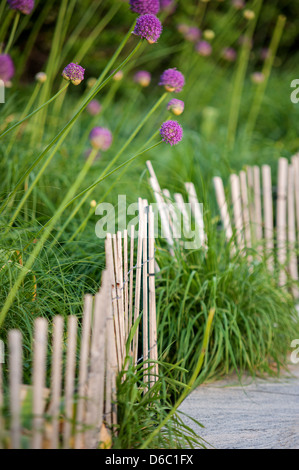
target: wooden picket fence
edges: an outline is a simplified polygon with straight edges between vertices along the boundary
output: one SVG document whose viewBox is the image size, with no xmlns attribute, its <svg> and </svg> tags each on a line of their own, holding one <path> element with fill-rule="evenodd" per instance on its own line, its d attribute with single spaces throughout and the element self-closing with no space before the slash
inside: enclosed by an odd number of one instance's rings
<svg viewBox="0 0 299 470">
<path fill-rule="evenodd" d="M 279 274 L 278 282 L 281 287 L 286 285 L 288 277 L 293 281 L 292 293 L 296 299 L 299 293 L 296 283 L 298 279 L 298 267 L 297 248 L 299 240 L 299 154 L 295 154 L 289 163 L 286 158 L 280 158 L 278 162 L 278 177 L 277 188 L 273 188 L 272 183 L 271 169 L 269 165 L 248 167 L 239 173 L 230 175 L 230 186 L 226 192 L 221 177 L 214 177 L 214 184 L 217 201 L 226 238 L 231 247 L 233 253 L 238 252 L 248 257 L 249 262 L 256 260 L 264 260 L 270 272 L 277 270 Z"/>
<path fill-rule="evenodd" d="M 145 200 L 139 199 L 139 228 L 137 238 L 137 254 L 135 248 L 135 229 L 132 225 L 130 243 L 127 231 L 114 235 L 108 234 L 105 243 L 106 267 L 102 274 L 101 286 L 96 296 L 86 295 L 84 301 L 80 340 L 78 334 L 78 317 L 68 316 L 66 331 L 63 318 L 59 316 L 54 317 L 52 326 L 43 318 L 36 318 L 34 325 L 32 384 L 24 385 L 22 381 L 22 334 L 15 329 L 8 333 L 8 383 L 3 384 L 3 371 L 0 363 L 0 448 L 53 448 L 97 448 L 111 445 L 111 432 L 117 432 L 117 395 L 116 384 L 117 374 L 126 368 L 128 356 L 135 365 L 144 360 L 143 372 L 146 389 L 150 389 L 158 377 L 157 329 L 156 322 L 154 225 L 153 211 Z M 49 378 L 47 372 L 49 367 L 50 371 Z"/>
<path fill-rule="evenodd" d="M 184 227 L 184 232 L 187 240 L 191 235 L 191 226 L 192 220 L 196 221 L 195 229 L 199 232 L 196 237 L 199 241 L 201 247 L 206 248 L 206 237 L 204 225 L 204 218 L 202 209 L 198 199 L 195 187 L 192 182 L 186 182 L 184 186 L 187 194 L 187 199 L 180 193 L 176 192 L 172 196 L 169 190 L 166 188 L 161 189 L 159 182 L 151 162 L 147 160 L 146 164 L 149 172 L 149 183 L 153 193 L 157 206 L 160 218 L 162 231 L 164 237 L 168 245 L 169 252 L 173 255 L 175 242 L 182 243 L 180 224 L 182 223 Z M 190 214 L 186 211 L 187 202 L 191 209 Z M 181 238 L 176 238 L 179 232 Z"/>
</svg>

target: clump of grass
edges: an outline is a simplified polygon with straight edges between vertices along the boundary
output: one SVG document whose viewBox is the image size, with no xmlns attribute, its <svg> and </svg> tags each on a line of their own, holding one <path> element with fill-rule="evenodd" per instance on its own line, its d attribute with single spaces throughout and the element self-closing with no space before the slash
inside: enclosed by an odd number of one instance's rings
<svg viewBox="0 0 299 470">
<path fill-rule="evenodd" d="M 214 378 L 235 371 L 240 375 L 244 372 L 255 374 L 277 374 L 286 364 L 291 341 L 299 332 L 299 324 L 293 299 L 289 293 L 278 288 L 273 278 L 268 272 L 264 263 L 249 264 L 247 258 L 239 255 L 232 258 L 230 248 L 223 243 L 221 233 L 209 237 L 208 250 L 184 251 L 178 248 L 175 257 L 170 257 L 166 251 L 161 252 L 158 261 L 161 268 L 161 275 L 158 288 L 158 334 L 159 348 L 164 361 L 180 364 L 182 368 L 176 378 L 186 384 L 195 366 L 203 336 L 206 319 L 211 308 L 215 308 L 215 313 L 209 346 L 198 382 Z"/>
<path fill-rule="evenodd" d="M 177 381 L 174 377 L 183 369 L 179 366 L 159 361 L 159 378 L 149 390 L 143 380 L 143 375 L 146 370 L 150 373 L 152 367 L 146 360 L 136 366 L 131 363 L 124 373 L 119 374 L 117 384 L 117 404 L 119 425 L 116 427 L 113 442 L 113 448 L 120 449 L 132 449 L 140 447 L 165 420 L 166 422 L 161 431 L 155 434 L 147 448 L 157 449 L 162 448 L 180 449 L 185 448 L 205 448 L 205 443 L 194 430 L 187 426 L 182 419 L 178 411 L 168 420 L 169 414 L 173 408 L 172 397 L 175 391 L 184 390 L 186 385 Z M 203 425 L 191 417 L 200 430 Z"/>
</svg>

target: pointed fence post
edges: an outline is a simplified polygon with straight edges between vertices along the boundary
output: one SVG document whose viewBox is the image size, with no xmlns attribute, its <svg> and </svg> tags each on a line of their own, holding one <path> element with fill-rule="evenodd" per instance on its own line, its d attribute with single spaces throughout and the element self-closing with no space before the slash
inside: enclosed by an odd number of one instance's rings
<svg viewBox="0 0 299 470">
<path fill-rule="evenodd" d="M 288 160 L 285 158 L 280 158 L 278 164 L 278 180 L 277 203 L 277 257 L 279 265 L 279 285 L 284 286 L 286 282 L 286 273 L 285 271 L 287 259 L 287 249 L 286 245 L 287 241 L 287 196 L 288 174 Z"/>
<path fill-rule="evenodd" d="M 52 356 L 51 379 L 51 400 L 49 413 L 51 417 L 52 430 L 50 440 L 52 449 L 59 449 L 59 424 L 61 400 L 62 380 L 62 365 L 63 341 L 64 319 L 60 316 L 56 316 L 53 321 L 53 351 Z"/>
<path fill-rule="evenodd" d="M 11 422 L 10 426 L 11 446 L 12 449 L 21 449 L 21 394 L 22 372 L 22 337 L 20 332 L 16 330 L 11 330 L 8 337 L 9 351 L 9 378 L 10 400 L 10 406 Z"/>
</svg>

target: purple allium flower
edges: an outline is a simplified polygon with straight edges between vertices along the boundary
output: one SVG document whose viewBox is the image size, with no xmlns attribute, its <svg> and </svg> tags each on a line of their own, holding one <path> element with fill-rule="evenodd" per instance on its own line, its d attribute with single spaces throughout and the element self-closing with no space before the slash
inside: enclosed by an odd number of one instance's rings
<svg viewBox="0 0 299 470">
<path fill-rule="evenodd" d="M 160 130 L 160 133 L 163 141 L 168 143 L 171 145 L 175 145 L 179 143 L 182 139 L 183 135 L 183 130 L 179 123 L 178 122 L 173 120 L 170 120 L 163 123 Z"/>
<path fill-rule="evenodd" d="M 11 9 L 15 10 L 19 10 L 22 13 L 26 15 L 29 15 L 33 9 L 34 7 L 34 0 L 7 0 L 8 3 Z"/>
<path fill-rule="evenodd" d="M 156 15 L 159 12 L 160 8 L 160 4 L 159 0 L 130 0 L 130 4 L 131 8 L 132 11 L 139 14 L 139 15 L 152 14 Z"/>
<path fill-rule="evenodd" d="M 167 109 L 173 113 L 173 114 L 178 116 L 179 115 L 183 113 L 184 109 L 184 102 L 180 100 L 173 98 L 175 99 L 170 100 L 167 106 Z"/>
<path fill-rule="evenodd" d="M 236 52 L 233 48 L 229 47 L 222 49 L 222 56 L 226 61 L 230 62 L 234 62 L 236 60 L 236 56 L 237 56 Z"/>
<path fill-rule="evenodd" d="M 151 81 L 151 74 L 147 71 L 142 70 L 137 72 L 136 73 L 134 76 L 134 81 L 143 87 L 148 87 Z"/>
<path fill-rule="evenodd" d="M 109 129 L 102 127 L 94 127 L 90 133 L 89 137 L 93 148 L 105 151 L 109 149 L 112 143 L 113 138 L 111 133 Z"/>
<path fill-rule="evenodd" d="M 172 14 L 176 10 L 176 6 L 177 6 L 174 1 L 175 0 L 160 0 L 160 6 L 161 10 L 167 12 L 168 14 Z"/>
<path fill-rule="evenodd" d="M 69 63 L 71 64 L 67 65 L 63 71 L 62 75 L 64 79 L 71 81 L 74 85 L 79 85 L 84 79 L 84 75 L 85 69 L 83 68 L 79 65 L 75 63 Z"/>
<path fill-rule="evenodd" d="M 137 18 L 136 25 L 133 34 L 145 38 L 148 42 L 150 44 L 157 42 L 162 32 L 162 25 L 159 19 L 155 15 L 151 14 L 146 14 Z"/>
<path fill-rule="evenodd" d="M 212 51 L 212 47 L 210 43 L 206 41 L 202 40 L 204 41 L 199 41 L 196 45 L 196 51 L 202 56 L 207 56 L 211 55 Z"/>
<path fill-rule="evenodd" d="M 165 70 L 161 76 L 160 79 L 159 85 L 165 87 L 166 91 L 170 92 L 174 92 L 178 93 L 182 90 L 185 83 L 184 75 L 175 68 L 171 68 L 166 70 Z"/>
<path fill-rule="evenodd" d="M 90 115 L 94 116 L 98 115 L 101 111 L 102 109 L 102 107 L 98 100 L 94 99 L 87 105 L 87 110 L 90 114 Z"/>
<path fill-rule="evenodd" d="M 201 31 L 199 28 L 195 27 L 189 27 L 187 32 L 184 35 L 185 39 L 192 42 L 195 42 L 199 40 L 201 36 Z"/>
<path fill-rule="evenodd" d="M 265 75 L 261 72 L 255 72 L 251 75 L 251 79 L 253 83 L 258 84 L 262 83 L 265 79 Z"/>
<path fill-rule="evenodd" d="M 8 54 L 0 54 L 0 79 L 5 83 L 9 82 L 14 75 L 15 71 L 13 62 L 11 58 Z"/>
</svg>

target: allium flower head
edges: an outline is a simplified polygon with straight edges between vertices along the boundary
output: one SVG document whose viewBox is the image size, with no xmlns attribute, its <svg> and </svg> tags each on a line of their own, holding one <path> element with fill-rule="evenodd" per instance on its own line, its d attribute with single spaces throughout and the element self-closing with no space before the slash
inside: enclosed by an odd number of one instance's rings
<svg viewBox="0 0 299 470">
<path fill-rule="evenodd" d="M 142 70 L 137 72 L 136 73 L 134 77 L 134 81 L 143 87 L 148 87 L 151 81 L 151 75 L 149 72 Z"/>
<path fill-rule="evenodd" d="M 179 123 L 178 122 L 173 120 L 170 120 L 163 123 L 160 130 L 160 133 L 163 141 L 168 143 L 171 145 L 175 145 L 179 143 L 182 139 L 183 135 L 183 130 Z"/>
<path fill-rule="evenodd" d="M 159 19 L 155 15 L 151 14 L 146 14 L 137 18 L 136 25 L 133 34 L 146 39 L 150 45 L 157 42 L 162 32 L 162 25 Z"/>
<path fill-rule="evenodd" d="M 175 68 L 171 68 L 166 70 L 165 70 L 161 76 L 160 79 L 159 85 L 165 87 L 166 91 L 170 92 L 174 92 L 178 93 L 182 90 L 185 83 L 184 75 Z"/>
<path fill-rule="evenodd" d="M 207 56 L 211 55 L 212 51 L 212 47 L 210 43 L 206 41 L 202 40 L 204 41 L 199 41 L 196 45 L 196 51 L 202 56 Z"/>
<path fill-rule="evenodd" d="M 15 71 L 13 62 L 11 58 L 8 54 L 0 54 L 0 79 L 5 83 L 9 82 L 14 75 Z"/>
<path fill-rule="evenodd" d="M 175 99 L 170 100 L 167 106 L 167 109 L 173 113 L 173 114 L 178 116 L 179 115 L 183 113 L 184 109 L 184 102 L 180 100 L 173 98 Z"/>
<path fill-rule="evenodd" d="M 251 75 L 251 79 L 253 83 L 257 84 L 262 83 L 265 79 L 265 75 L 261 72 L 255 72 Z"/>
<path fill-rule="evenodd" d="M 201 36 L 201 32 L 199 28 L 195 27 L 189 27 L 186 33 L 184 33 L 184 36 L 186 40 L 193 42 L 195 42 L 199 40 Z"/>
<path fill-rule="evenodd" d="M 96 127 L 91 130 L 89 137 L 92 147 L 99 150 L 103 150 L 104 151 L 109 149 L 112 143 L 113 138 L 111 133 L 109 129 L 102 127 Z"/>
<path fill-rule="evenodd" d="M 33 9 L 34 7 L 34 0 L 7 0 L 9 5 L 11 9 L 20 11 L 22 13 L 26 15 L 29 15 Z"/>
<path fill-rule="evenodd" d="M 98 100 L 94 99 L 87 105 L 87 108 L 86 108 L 90 115 L 95 116 L 99 114 L 101 112 L 102 108 L 102 107 Z"/>
<path fill-rule="evenodd" d="M 132 11 L 139 14 L 140 15 L 151 14 L 155 15 L 159 12 L 160 8 L 160 4 L 159 0 L 130 0 L 130 4 L 131 8 Z"/>
<path fill-rule="evenodd" d="M 67 65 L 63 71 L 62 75 L 65 79 L 70 81 L 75 85 L 79 85 L 84 79 L 84 75 L 85 69 L 83 68 L 79 65 L 75 63 L 69 63 L 71 64 Z"/>
<path fill-rule="evenodd" d="M 45 83 L 47 79 L 47 77 L 46 73 L 42 72 L 38 72 L 35 76 L 35 80 L 40 83 Z"/>
<path fill-rule="evenodd" d="M 234 62 L 236 59 L 236 51 L 232 48 L 231 47 L 227 47 L 222 50 L 222 57 L 229 62 Z"/>
</svg>

